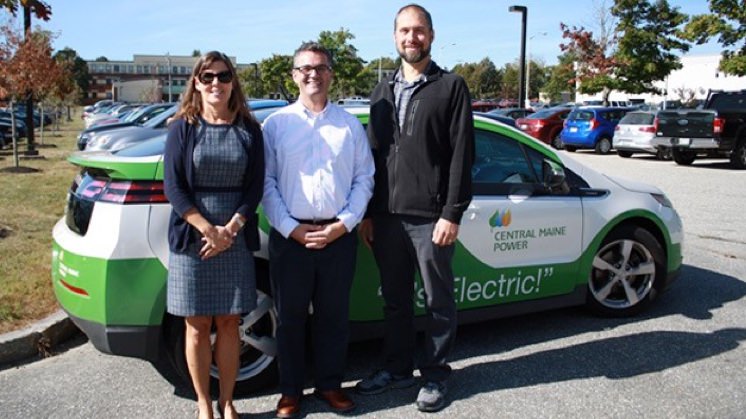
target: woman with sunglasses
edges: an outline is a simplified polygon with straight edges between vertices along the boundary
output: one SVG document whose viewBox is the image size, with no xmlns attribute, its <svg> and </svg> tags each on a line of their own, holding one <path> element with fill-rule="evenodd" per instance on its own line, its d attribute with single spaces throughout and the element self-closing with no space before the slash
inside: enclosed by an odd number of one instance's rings
<svg viewBox="0 0 746 419">
<path fill-rule="evenodd" d="M 199 58 L 194 67 L 179 110 L 170 124 L 164 156 L 164 182 L 166 194 L 172 206 L 168 232 L 170 252 L 167 292 L 167 312 L 184 318 L 186 360 L 197 398 L 199 418 L 214 418 L 210 391 L 210 368 L 212 359 L 216 362 L 220 379 L 217 408 L 223 418 L 238 418 L 232 399 L 239 363 L 240 344 L 238 330 L 241 313 L 250 313 L 256 306 L 256 284 L 253 253 L 259 246 L 256 209 L 262 197 L 264 174 L 263 140 L 260 125 L 250 113 L 230 59 L 220 52 L 211 51 Z M 213 324 L 216 332 L 213 355 L 210 337 Z"/>
</svg>

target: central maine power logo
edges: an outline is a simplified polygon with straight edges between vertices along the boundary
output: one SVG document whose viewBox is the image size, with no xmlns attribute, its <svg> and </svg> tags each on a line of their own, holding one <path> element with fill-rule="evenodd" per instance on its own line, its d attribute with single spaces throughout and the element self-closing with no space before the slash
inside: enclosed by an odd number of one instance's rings
<svg viewBox="0 0 746 419">
<path fill-rule="evenodd" d="M 512 218 L 510 210 L 508 209 L 502 211 L 499 209 L 489 218 L 489 225 L 494 228 L 495 227 L 507 227 L 510 225 Z"/>
</svg>

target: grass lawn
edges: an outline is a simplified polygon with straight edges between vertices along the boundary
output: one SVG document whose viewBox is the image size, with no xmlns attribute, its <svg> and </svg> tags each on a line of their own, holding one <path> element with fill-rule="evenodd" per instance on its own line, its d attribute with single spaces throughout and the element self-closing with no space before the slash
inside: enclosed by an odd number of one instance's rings
<svg viewBox="0 0 746 419">
<path fill-rule="evenodd" d="M 72 122 L 67 122 L 63 116 L 60 120 L 60 129 L 54 132 L 53 127 L 45 127 L 42 144 L 40 130 L 36 131 L 35 140 L 40 159 L 20 159 L 21 170 L 16 170 L 12 150 L 7 147 L 0 151 L 0 333 L 16 330 L 36 320 L 44 318 L 58 309 L 51 285 L 50 267 L 51 259 L 51 229 L 64 212 L 67 191 L 77 171 L 75 167 L 66 161 L 67 156 L 76 149 L 76 137 L 84 127 L 79 112 L 72 115 Z M 26 151 L 26 142 L 24 138 L 18 147 L 21 152 Z"/>
</svg>

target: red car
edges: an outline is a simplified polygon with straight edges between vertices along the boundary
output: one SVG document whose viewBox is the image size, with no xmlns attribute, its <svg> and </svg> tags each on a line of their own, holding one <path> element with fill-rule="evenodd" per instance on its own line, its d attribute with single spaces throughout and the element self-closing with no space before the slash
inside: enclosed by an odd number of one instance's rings
<svg viewBox="0 0 746 419">
<path fill-rule="evenodd" d="M 544 109 L 522 118 L 516 119 L 516 126 L 520 129 L 528 134 L 557 149 L 562 149 L 563 147 L 560 135 L 563 125 L 565 119 L 572 108 L 562 107 Z"/>
</svg>

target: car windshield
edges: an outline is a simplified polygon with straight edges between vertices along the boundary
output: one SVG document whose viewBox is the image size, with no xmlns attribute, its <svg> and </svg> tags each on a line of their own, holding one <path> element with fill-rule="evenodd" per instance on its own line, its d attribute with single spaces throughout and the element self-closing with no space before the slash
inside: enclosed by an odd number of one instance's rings
<svg viewBox="0 0 746 419">
<path fill-rule="evenodd" d="M 620 121 L 619 124 L 628 125 L 652 125 L 654 121 L 654 115 L 651 113 L 634 112 L 626 114 Z"/>
<path fill-rule="evenodd" d="M 124 122 L 129 122 L 137 120 L 148 108 L 147 106 L 143 106 L 130 113 L 125 117 L 121 120 Z"/>
<path fill-rule="evenodd" d="M 593 119 L 594 115 L 592 111 L 585 111 L 578 110 L 571 112 L 567 119 L 570 120 L 576 120 L 589 121 Z"/>
<path fill-rule="evenodd" d="M 162 123 L 166 119 L 174 115 L 178 109 L 178 105 L 175 105 L 153 118 L 144 123 L 143 126 L 152 128 L 156 127 Z"/>
</svg>

